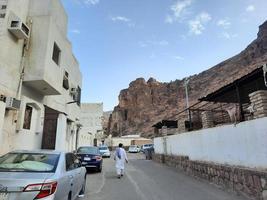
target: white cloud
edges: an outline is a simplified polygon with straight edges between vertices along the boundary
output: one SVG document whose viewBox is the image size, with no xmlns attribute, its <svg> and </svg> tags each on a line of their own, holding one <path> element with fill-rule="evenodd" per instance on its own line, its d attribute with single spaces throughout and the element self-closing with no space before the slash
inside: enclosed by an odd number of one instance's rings
<svg viewBox="0 0 267 200">
<path fill-rule="evenodd" d="M 255 6 L 253 5 L 249 5 L 246 9 L 247 12 L 251 12 L 255 11 Z"/>
<path fill-rule="evenodd" d="M 229 28 L 231 24 L 231 22 L 227 19 L 222 19 L 218 21 L 217 22 L 217 26 L 221 27 L 225 29 Z"/>
<path fill-rule="evenodd" d="M 131 20 L 123 16 L 114 16 L 116 17 L 111 17 L 111 20 L 115 22 L 117 21 L 126 22 L 130 22 Z"/>
<path fill-rule="evenodd" d="M 165 40 L 156 41 L 152 41 L 148 40 L 149 41 L 141 41 L 138 43 L 140 47 L 144 48 L 150 46 L 165 46 L 169 45 L 169 42 Z"/>
<path fill-rule="evenodd" d="M 132 28 L 136 26 L 137 25 L 133 22 L 132 21 L 132 20 L 126 17 L 122 16 L 116 16 L 109 18 L 114 22 L 119 22 L 127 24 L 130 28 Z"/>
<path fill-rule="evenodd" d="M 194 20 L 190 20 L 189 23 L 190 32 L 196 35 L 198 35 L 202 34 L 205 29 L 205 25 L 212 19 L 210 15 L 206 12 L 204 12 L 200 13 L 200 14 L 196 16 Z"/>
<path fill-rule="evenodd" d="M 171 7 L 172 12 L 173 10 L 173 14 L 177 19 L 179 18 L 183 15 L 187 8 L 188 7 L 191 5 L 192 1 L 190 0 L 184 0 L 182 1 L 178 1 L 174 4 Z"/>
<path fill-rule="evenodd" d="M 179 60 L 184 60 L 184 58 L 180 56 L 174 56 L 174 59 Z"/>
<path fill-rule="evenodd" d="M 138 45 L 143 48 L 147 47 L 148 45 L 148 44 L 142 41 L 138 42 Z"/>
<path fill-rule="evenodd" d="M 239 35 L 235 34 L 232 34 L 227 32 L 223 32 L 221 36 L 222 37 L 226 39 L 230 39 L 235 38 Z"/>
<path fill-rule="evenodd" d="M 86 4 L 92 5 L 95 5 L 99 3 L 99 0 L 84 0 L 82 1 Z"/>
<path fill-rule="evenodd" d="M 165 23 L 167 23 L 171 24 L 175 21 L 174 20 L 172 17 L 173 16 L 167 15 L 165 19 Z"/>
<path fill-rule="evenodd" d="M 169 42 L 165 40 L 160 40 L 162 41 L 154 42 L 155 45 L 165 46 L 169 45 Z"/>
<path fill-rule="evenodd" d="M 99 0 L 72 0 L 75 2 L 79 4 L 91 5 L 95 5 L 99 3 L 101 1 Z"/>
<path fill-rule="evenodd" d="M 165 19 L 165 22 L 171 24 L 175 21 L 179 21 L 180 20 L 186 15 L 188 11 L 187 12 L 188 6 L 189 8 L 192 3 L 192 0 L 178 0 L 177 2 L 173 4 L 170 8 L 171 12 L 171 14 L 168 14 Z"/>
<path fill-rule="evenodd" d="M 74 29 L 69 32 L 76 34 L 80 34 L 81 32 L 81 31 L 77 29 Z"/>
</svg>

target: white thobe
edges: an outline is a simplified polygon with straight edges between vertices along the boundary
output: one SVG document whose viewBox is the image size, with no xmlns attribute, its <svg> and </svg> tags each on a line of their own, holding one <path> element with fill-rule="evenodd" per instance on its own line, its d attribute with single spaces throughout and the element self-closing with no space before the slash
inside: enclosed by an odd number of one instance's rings
<svg viewBox="0 0 267 200">
<path fill-rule="evenodd" d="M 122 148 L 120 148 L 120 151 L 121 159 L 116 155 L 116 151 L 115 150 L 115 154 L 116 166 L 117 174 L 119 175 L 123 175 L 125 167 L 125 163 L 126 159 L 128 162 L 127 154 L 126 156 L 126 151 Z"/>
</svg>

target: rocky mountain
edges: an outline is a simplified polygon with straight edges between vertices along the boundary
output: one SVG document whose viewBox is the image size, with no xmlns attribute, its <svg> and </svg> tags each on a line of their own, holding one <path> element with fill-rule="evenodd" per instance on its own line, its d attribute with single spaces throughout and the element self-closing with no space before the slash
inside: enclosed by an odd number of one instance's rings
<svg viewBox="0 0 267 200">
<path fill-rule="evenodd" d="M 128 88 L 121 91 L 119 95 L 119 105 L 116 106 L 110 116 L 107 129 L 109 133 L 115 136 L 121 133 L 124 134 L 140 133 L 145 137 L 149 137 L 153 136 L 153 130 L 152 125 L 163 119 L 169 118 L 185 108 L 185 94 L 184 85 L 185 79 L 181 80 L 176 80 L 169 83 L 161 83 L 151 77 L 147 82 L 144 78 L 139 78 L 130 83 Z M 245 75 L 254 69 L 267 62 L 267 21 L 259 27 L 259 31 L 257 37 L 247 48 L 237 55 L 220 63 L 217 65 L 199 74 L 189 77 L 190 81 L 189 86 L 189 92 L 190 106 L 200 98 Z"/>
</svg>

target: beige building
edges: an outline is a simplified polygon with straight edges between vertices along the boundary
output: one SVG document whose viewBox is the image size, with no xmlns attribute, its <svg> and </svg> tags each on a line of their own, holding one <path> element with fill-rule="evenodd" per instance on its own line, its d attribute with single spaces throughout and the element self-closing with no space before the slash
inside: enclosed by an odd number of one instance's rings
<svg viewBox="0 0 267 200">
<path fill-rule="evenodd" d="M 79 134 L 79 146 L 86 145 L 97 145 L 101 144 L 103 136 L 103 103 L 82 103 L 81 106 L 81 121 L 82 127 Z"/>
<path fill-rule="evenodd" d="M 111 135 L 104 141 L 108 144 L 107 145 L 113 148 L 117 147 L 120 143 L 122 143 L 124 147 L 129 147 L 131 145 L 137 145 L 141 147 L 144 144 L 150 144 L 154 142 L 150 139 L 144 138 L 139 135 L 127 135 L 119 137 L 111 137 Z"/>
<path fill-rule="evenodd" d="M 38 149 L 42 148 L 64 150 L 74 150 L 76 143 L 76 134 L 79 130 L 80 124 L 79 118 L 80 112 L 80 100 L 82 81 L 82 76 L 79 67 L 79 65 L 72 52 L 72 47 L 70 42 L 67 38 L 67 16 L 60 0 L 0 0 L 0 112 L 0 154 L 15 149 Z"/>
</svg>

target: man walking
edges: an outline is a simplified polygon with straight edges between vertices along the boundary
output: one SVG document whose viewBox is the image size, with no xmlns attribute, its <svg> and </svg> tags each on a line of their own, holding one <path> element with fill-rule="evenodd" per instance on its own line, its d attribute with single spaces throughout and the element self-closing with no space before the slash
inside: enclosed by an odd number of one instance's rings
<svg viewBox="0 0 267 200">
<path fill-rule="evenodd" d="M 126 153 L 126 152 L 123 147 L 123 145 L 124 144 L 120 143 L 118 149 L 117 147 L 115 153 L 114 158 L 116 162 L 116 167 L 117 175 L 119 179 L 124 175 L 124 171 L 125 167 L 124 165 L 126 160 L 126 163 L 128 163 L 128 159 Z"/>
</svg>

